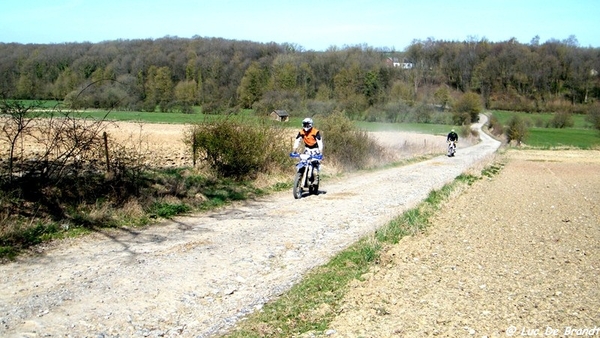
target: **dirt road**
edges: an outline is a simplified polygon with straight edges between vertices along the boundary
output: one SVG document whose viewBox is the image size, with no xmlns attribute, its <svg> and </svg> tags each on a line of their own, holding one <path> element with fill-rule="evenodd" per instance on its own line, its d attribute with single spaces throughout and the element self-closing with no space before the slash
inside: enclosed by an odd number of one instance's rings
<svg viewBox="0 0 600 338">
<path fill-rule="evenodd" d="M 260 200 L 235 205 L 217 212 L 178 218 L 172 222 L 142 230 L 100 233 L 80 239 L 63 241 L 44 250 L 39 256 L 22 257 L 16 262 L 0 266 L 0 337 L 39 337 L 43 336 L 104 337 L 206 337 L 226 329 L 243 316 L 289 288 L 309 269 L 325 262 L 334 254 L 419 202 L 433 189 L 439 188 L 495 151 L 500 144 L 482 133 L 482 142 L 474 146 L 460 149 L 456 158 L 439 157 L 409 166 L 359 174 L 324 181 L 321 194 L 298 200 L 293 199 L 291 192 L 278 193 Z"/>
</svg>

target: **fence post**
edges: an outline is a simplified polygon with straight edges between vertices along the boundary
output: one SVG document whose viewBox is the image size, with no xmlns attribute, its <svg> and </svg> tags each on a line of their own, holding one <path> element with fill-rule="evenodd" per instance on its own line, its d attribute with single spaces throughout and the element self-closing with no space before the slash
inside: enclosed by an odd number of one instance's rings
<svg viewBox="0 0 600 338">
<path fill-rule="evenodd" d="M 197 160 L 197 153 L 198 145 L 196 139 L 196 133 L 194 129 L 193 128 L 191 133 L 192 141 L 191 139 L 192 151 L 192 166 L 195 168 Z"/>
<path fill-rule="evenodd" d="M 110 172 L 110 165 L 108 147 L 108 143 L 107 134 L 105 130 L 103 133 L 104 148 L 105 156 L 107 171 L 108 172 Z"/>
</svg>

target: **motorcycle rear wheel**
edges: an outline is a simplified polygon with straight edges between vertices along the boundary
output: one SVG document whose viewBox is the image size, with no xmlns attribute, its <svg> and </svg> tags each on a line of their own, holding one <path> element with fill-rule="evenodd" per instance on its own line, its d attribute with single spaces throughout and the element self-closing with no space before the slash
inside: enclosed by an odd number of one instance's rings
<svg viewBox="0 0 600 338">
<path fill-rule="evenodd" d="M 302 197 L 303 189 L 302 185 L 303 185 L 302 179 L 303 175 L 303 173 L 301 172 L 297 172 L 294 178 L 293 189 L 293 195 L 295 199 L 299 199 Z"/>
</svg>

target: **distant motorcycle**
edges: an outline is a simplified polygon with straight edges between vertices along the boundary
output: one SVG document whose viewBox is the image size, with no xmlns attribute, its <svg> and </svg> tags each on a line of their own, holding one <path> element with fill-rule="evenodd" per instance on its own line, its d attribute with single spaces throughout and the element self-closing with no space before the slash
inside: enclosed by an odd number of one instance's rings
<svg viewBox="0 0 600 338">
<path fill-rule="evenodd" d="M 305 153 L 301 154 L 297 153 L 291 153 L 289 157 L 295 158 L 299 158 L 299 161 L 296 165 L 296 172 L 293 184 L 293 195 L 295 199 L 301 199 L 304 188 L 308 189 L 309 194 L 317 194 L 319 187 L 319 176 L 316 172 L 320 162 L 323 158 L 322 154 L 315 154 Z"/>
<path fill-rule="evenodd" d="M 448 157 L 452 157 L 455 155 L 456 149 L 456 142 L 454 141 L 448 141 L 448 146 L 447 155 Z"/>
</svg>

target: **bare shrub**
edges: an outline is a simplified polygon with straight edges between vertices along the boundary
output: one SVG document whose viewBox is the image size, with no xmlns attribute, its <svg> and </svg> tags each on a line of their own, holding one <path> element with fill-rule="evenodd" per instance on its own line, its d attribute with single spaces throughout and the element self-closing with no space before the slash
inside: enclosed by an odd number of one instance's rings
<svg viewBox="0 0 600 338">
<path fill-rule="evenodd" d="M 556 113 L 555 113 L 552 118 L 549 122 L 549 126 L 553 127 L 554 128 L 569 128 L 574 126 L 574 121 L 573 117 L 571 113 L 566 111 L 560 111 Z"/>
<path fill-rule="evenodd" d="M 434 109 L 431 105 L 427 104 L 421 104 L 416 106 L 414 110 L 415 118 L 415 123 L 431 123 L 432 121 L 432 117 L 435 113 Z"/>
<path fill-rule="evenodd" d="M 23 140 L 27 137 L 31 137 L 35 129 L 35 122 L 42 113 L 39 109 L 41 104 L 25 105 L 18 101 L 1 100 L 0 103 L 0 121 L 2 124 L 2 133 L 0 137 L 2 141 L 6 141 L 7 151 L 6 149 L 8 162 L 6 171 L 4 173 L 8 180 L 12 181 L 14 172 L 15 160 L 19 161 L 18 155 L 23 161 L 24 145 Z M 0 145 L 4 148 L 3 142 Z"/>
<path fill-rule="evenodd" d="M 591 106 L 588 111 L 588 115 L 586 116 L 586 120 L 592 124 L 593 128 L 600 130 L 600 104 L 596 103 Z"/>
<path fill-rule="evenodd" d="M 497 110 L 522 111 L 523 112 L 539 112 L 541 108 L 537 103 L 527 99 L 517 93 L 514 89 L 510 88 L 508 91 L 501 93 L 496 93 L 492 95 L 488 109 Z"/>
<path fill-rule="evenodd" d="M 469 92 L 460 97 L 453 105 L 453 122 L 458 125 L 476 123 L 479 119 L 479 114 L 483 109 L 483 105 L 480 97 L 477 93 Z"/>
<path fill-rule="evenodd" d="M 282 128 L 275 125 L 266 120 L 255 121 L 238 119 L 229 117 L 191 126 L 186 132 L 185 142 L 195 155 L 194 157 L 202 160 L 219 176 L 240 180 L 248 178 L 254 178 L 259 173 L 282 168 L 290 160 L 287 156 L 290 148 L 287 137 Z"/>
<path fill-rule="evenodd" d="M 545 107 L 546 111 L 550 111 L 559 112 L 557 111 L 572 113 L 573 109 L 573 105 L 567 100 L 562 99 L 558 98 L 551 101 L 547 102 Z"/>
<path fill-rule="evenodd" d="M 510 143 L 513 141 L 516 141 L 517 145 L 521 145 L 522 141 L 526 138 L 528 134 L 528 130 L 525 122 L 517 115 L 515 115 L 509 120 L 505 134 L 507 138 L 507 142 Z"/>
<path fill-rule="evenodd" d="M 403 101 L 395 101 L 393 102 L 389 102 L 385 104 L 383 109 L 386 111 L 387 117 L 386 115 L 387 122 L 397 123 L 398 122 L 408 122 L 408 117 L 411 107 Z"/>
<path fill-rule="evenodd" d="M 381 161 L 384 156 L 384 150 L 376 141 L 370 138 L 367 132 L 357 129 L 349 118 L 340 112 L 336 112 L 321 120 L 318 123 L 323 134 L 325 148 L 326 160 L 334 162 L 344 169 L 349 170 L 363 169 L 374 163 Z"/>
<path fill-rule="evenodd" d="M 43 110 L 38 106 L 25 106 L 20 103 L 4 101 L 0 106 L 4 115 L 2 131 L 0 144 L 2 151 L 8 154 L 8 164 L 2 168 L 3 175 L 10 183 L 17 177 L 35 177 L 51 181 L 59 181 L 67 175 L 79 175 L 84 164 L 98 163 L 99 157 L 102 152 L 102 134 L 106 125 L 104 119 L 96 120 L 87 118 L 80 113 L 55 109 Z"/>
<path fill-rule="evenodd" d="M 504 132 L 504 127 L 502 124 L 495 115 L 492 114 L 489 119 L 489 129 L 492 133 L 493 135 L 498 136 L 502 135 Z"/>
<path fill-rule="evenodd" d="M 466 139 L 470 138 L 474 139 L 478 139 L 479 137 L 479 133 L 477 130 L 473 129 L 472 129 L 470 125 L 464 125 L 460 128 L 459 132 L 462 138 Z"/>
<path fill-rule="evenodd" d="M 3 194 L 0 199 L 0 208 L 5 211 L 1 216 L 0 226 L 8 228 L 10 233 L 32 231 L 40 224 L 52 224 L 56 222 L 72 222 L 84 227 L 113 223 L 110 213 L 131 198 L 140 194 L 145 183 L 143 176 L 146 169 L 143 157 L 137 148 L 127 148 L 123 143 L 111 142 L 105 131 L 108 124 L 105 120 L 88 118 L 79 112 L 56 109 L 42 109 L 38 106 L 33 107 L 5 101 L 2 106 L 5 112 L 0 144 L 3 153 L 10 154 L 11 162 L 0 167 L 4 178 L 0 183 Z M 22 218 L 31 220 L 26 224 L 22 222 Z"/>
</svg>

